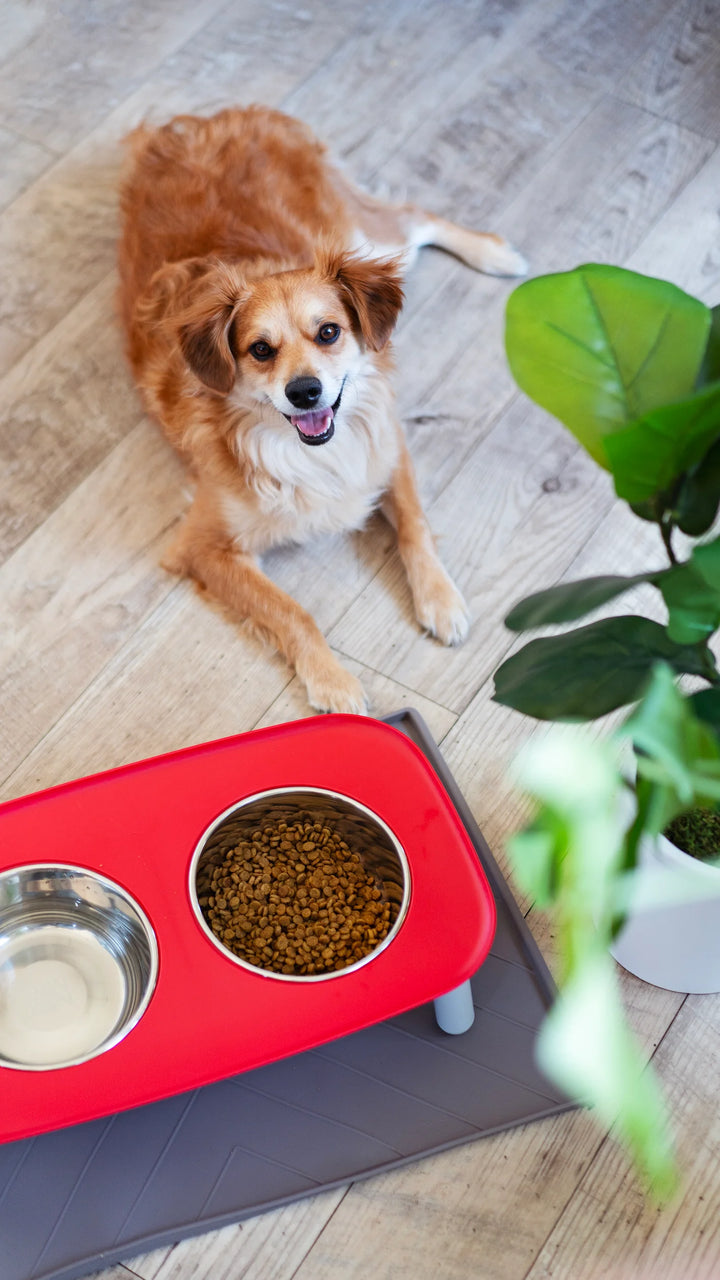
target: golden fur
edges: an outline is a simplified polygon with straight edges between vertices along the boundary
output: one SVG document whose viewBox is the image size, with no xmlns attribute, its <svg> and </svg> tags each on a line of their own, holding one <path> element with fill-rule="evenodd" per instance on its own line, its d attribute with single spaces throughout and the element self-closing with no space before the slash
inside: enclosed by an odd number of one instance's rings
<svg viewBox="0 0 720 1280">
<path fill-rule="evenodd" d="M 477 270 L 519 275 L 525 266 L 501 238 L 466 230 L 410 206 L 387 206 L 356 190 L 333 168 L 307 126 L 275 111 L 254 107 L 223 111 L 209 119 L 181 116 L 159 129 L 141 127 L 130 136 L 131 164 L 122 191 L 123 229 L 120 247 L 121 301 L 130 361 L 147 408 L 188 463 L 196 485 L 194 500 L 169 557 L 169 567 L 194 579 L 239 617 L 249 617 L 274 642 L 304 681 L 311 704 L 321 710 L 362 711 L 366 705 L 360 683 L 339 664 L 310 615 L 263 573 L 256 558 L 272 545 L 360 526 L 379 504 L 394 525 L 420 624 L 447 645 L 463 640 L 469 623 L 462 598 L 441 565 L 420 503 L 388 376 L 391 370 L 389 339 L 402 305 L 402 272 L 421 243 L 434 243 L 455 253 Z M 383 257 L 366 256 L 378 245 Z"/>
</svg>

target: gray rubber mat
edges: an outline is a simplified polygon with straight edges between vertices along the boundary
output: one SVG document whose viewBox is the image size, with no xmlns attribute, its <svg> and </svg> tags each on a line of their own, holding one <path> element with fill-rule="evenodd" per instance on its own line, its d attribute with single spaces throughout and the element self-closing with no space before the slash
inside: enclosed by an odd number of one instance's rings
<svg viewBox="0 0 720 1280">
<path fill-rule="evenodd" d="M 71 1280 L 157 1246 L 231 1223 L 326 1188 L 366 1177 L 485 1135 L 566 1110 L 572 1105 L 538 1072 L 533 1052 L 537 1028 L 553 998 L 554 984 L 501 874 L 422 719 L 410 710 L 387 718 L 424 750 L 449 794 L 473 842 L 495 894 L 499 921 L 491 953 L 472 981 L 476 1018 L 471 1031 L 453 1038 L 437 1029 L 431 1004 L 278 1063 L 144 1107 L 0 1147 L 0 1280 Z"/>
</svg>

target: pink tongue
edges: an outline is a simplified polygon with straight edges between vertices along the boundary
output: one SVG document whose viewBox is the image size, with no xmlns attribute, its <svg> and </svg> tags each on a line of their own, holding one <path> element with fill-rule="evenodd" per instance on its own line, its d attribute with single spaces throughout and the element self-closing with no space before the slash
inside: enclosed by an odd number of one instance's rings
<svg viewBox="0 0 720 1280">
<path fill-rule="evenodd" d="M 298 428 L 305 436 L 318 436 L 323 434 L 328 430 L 333 418 L 333 408 L 328 408 L 303 414 L 291 415 L 291 423 Z"/>
</svg>

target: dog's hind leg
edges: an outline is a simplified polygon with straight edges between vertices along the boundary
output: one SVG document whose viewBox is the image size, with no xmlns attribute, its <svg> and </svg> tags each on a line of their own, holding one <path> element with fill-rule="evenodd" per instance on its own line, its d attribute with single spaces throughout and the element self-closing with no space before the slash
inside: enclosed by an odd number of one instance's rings
<svg viewBox="0 0 720 1280">
<path fill-rule="evenodd" d="M 502 237 L 492 233 L 475 231 L 461 226 L 416 207 L 408 205 L 398 210 L 399 222 L 404 231 L 406 247 L 411 251 L 427 246 L 438 247 L 450 253 L 475 270 L 493 275 L 514 277 L 525 275 L 528 269 L 527 261 Z"/>
<path fill-rule="evenodd" d="M 437 216 L 413 204 L 394 204 L 377 199 L 351 184 L 342 173 L 336 172 L 335 178 L 355 227 L 354 248 L 365 256 L 401 254 L 406 267 L 410 268 L 421 246 L 435 246 L 452 254 L 474 269 L 491 275 L 522 276 L 528 271 L 526 260 L 501 236 L 469 229 Z"/>
</svg>

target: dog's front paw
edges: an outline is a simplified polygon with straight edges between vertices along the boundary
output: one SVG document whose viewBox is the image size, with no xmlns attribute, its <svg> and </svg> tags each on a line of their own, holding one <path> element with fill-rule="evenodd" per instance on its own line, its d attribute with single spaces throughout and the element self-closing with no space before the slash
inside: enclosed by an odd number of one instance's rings
<svg viewBox="0 0 720 1280">
<path fill-rule="evenodd" d="M 470 619 L 466 604 L 461 594 L 442 567 L 438 566 L 431 581 L 425 581 L 421 590 L 416 593 L 415 598 L 416 615 L 422 627 L 444 644 L 450 646 L 458 645 L 464 641 L 468 634 Z"/>
<path fill-rule="evenodd" d="M 367 714 L 367 702 L 361 682 L 337 662 L 332 662 L 304 679 L 310 704 L 318 711 L 327 712 L 362 714 Z"/>
</svg>

